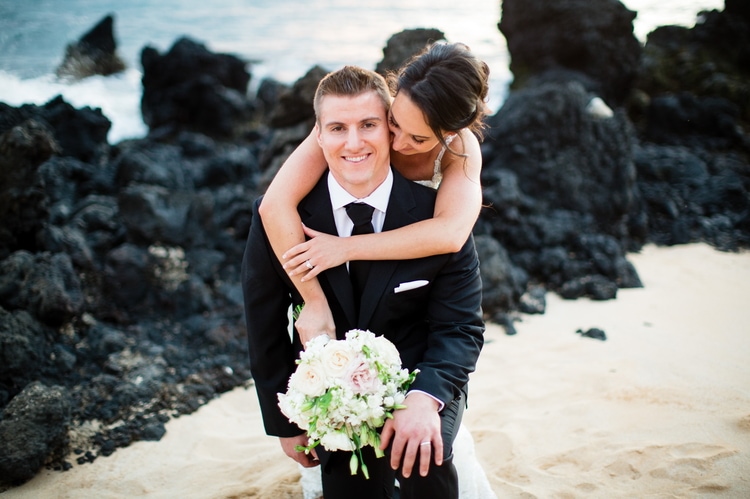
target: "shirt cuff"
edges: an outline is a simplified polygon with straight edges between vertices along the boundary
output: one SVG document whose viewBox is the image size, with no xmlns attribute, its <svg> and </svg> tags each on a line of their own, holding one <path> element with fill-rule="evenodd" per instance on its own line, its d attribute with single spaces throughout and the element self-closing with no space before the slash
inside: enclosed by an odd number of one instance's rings
<svg viewBox="0 0 750 499">
<path fill-rule="evenodd" d="M 439 406 L 438 408 L 438 412 L 440 412 L 444 409 L 445 405 L 441 400 L 434 396 L 428 393 L 421 390 L 411 390 L 407 392 L 406 396 L 407 396 L 411 393 L 420 393 L 426 395 L 431 398 L 437 402 Z"/>
</svg>

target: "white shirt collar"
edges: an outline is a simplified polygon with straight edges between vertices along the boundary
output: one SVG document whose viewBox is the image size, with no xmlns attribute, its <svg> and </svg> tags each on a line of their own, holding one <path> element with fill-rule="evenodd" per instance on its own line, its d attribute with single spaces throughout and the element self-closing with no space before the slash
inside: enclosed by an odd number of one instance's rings
<svg viewBox="0 0 750 499">
<path fill-rule="evenodd" d="M 352 202 L 361 202 L 366 203 L 383 213 L 386 211 L 390 196 L 391 189 L 393 184 L 393 173 L 390 167 L 386 178 L 371 194 L 364 198 L 357 198 L 353 196 L 342 187 L 336 180 L 332 174 L 328 171 L 328 185 L 333 211 L 342 208 Z"/>
<path fill-rule="evenodd" d="M 386 210 L 389 202 L 393 181 L 393 173 L 390 167 L 386 179 L 371 194 L 364 198 L 360 199 L 356 198 L 346 191 L 335 179 L 329 172 L 327 181 L 335 223 L 339 235 L 344 236 L 350 235 L 353 225 L 351 221 L 346 213 L 345 206 L 352 202 L 363 202 L 369 204 L 375 208 L 372 219 L 373 228 L 375 232 L 381 232 L 384 223 Z"/>
</svg>

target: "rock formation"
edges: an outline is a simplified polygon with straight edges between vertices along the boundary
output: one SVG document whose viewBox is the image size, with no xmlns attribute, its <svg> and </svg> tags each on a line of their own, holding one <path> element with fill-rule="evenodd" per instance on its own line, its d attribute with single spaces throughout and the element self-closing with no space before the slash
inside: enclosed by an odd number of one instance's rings
<svg viewBox="0 0 750 499">
<path fill-rule="evenodd" d="M 56 70 L 57 76 L 65 79 L 78 80 L 95 75 L 107 76 L 123 71 L 126 66 L 117 53 L 113 29 L 114 21 L 114 16 L 110 13 L 76 42 L 70 44 L 66 47 L 64 59 Z"/>
<path fill-rule="evenodd" d="M 310 108 L 291 109 L 287 103 L 305 101 L 324 72 L 315 66 L 293 86 L 264 81 L 258 96 L 247 96 L 248 73 L 244 62 L 226 54 L 213 54 L 201 44 L 183 37 L 164 56 L 147 47 L 143 51 L 144 75 L 143 116 L 150 129 L 148 137 L 108 144 L 109 121 L 98 109 L 75 109 L 59 97 L 42 106 L 0 106 L 0 336 L 0 487 L 24 482 L 44 466 L 66 470 L 72 458 L 84 464 L 137 440 L 159 440 L 168 419 L 192 412 L 217 394 L 250 382 L 239 267 L 251 218 L 251 205 L 288 153 L 309 133 Z M 484 285 L 483 305 L 487 318 L 503 324 L 510 335 L 517 312 L 543 313 L 547 290 L 568 298 L 612 299 L 620 288 L 642 285 L 626 255 L 646 243 L 671 244 L 704 241 L 726 251 L 750 247 L 750 170 L 747 145 L 746 40 L 750 21 L 743 3 L 728 0 L 726 11 L 703 14 L 704 22 L 691 29 L 659 28 L 641 51 L 632 34 L 632 13 L 613 0 L 555 2 L 552 19 L 539 1 L 505 0 L 501 28 L 508 39 L 516 80 L 504 106 L 488 120 L 489 129 L 482 150 L 485 207 L 474 229 Z M 404 59 L 428 30 L 392 37 L 388 51 Z M 722 71 L 692 70 L 675 58 Z"/>
</svg>

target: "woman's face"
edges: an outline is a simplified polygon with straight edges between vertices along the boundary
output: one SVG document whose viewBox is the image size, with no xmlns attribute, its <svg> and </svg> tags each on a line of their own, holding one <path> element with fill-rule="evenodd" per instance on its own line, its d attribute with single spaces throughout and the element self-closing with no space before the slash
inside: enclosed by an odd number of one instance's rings
<svg viewBox="0 0 750 499">
<path fill-rule="evenodd" d="M 388 117 L 389 127 L 393 135 L 392 146 L 393 150 L 405 155 L 410 155 L 428 152 L 434 148 L 440 142 L 428 124 L 422 111 L 410 98 L 405 92 L 399 92 L 394 99 Z"/>
</svg>

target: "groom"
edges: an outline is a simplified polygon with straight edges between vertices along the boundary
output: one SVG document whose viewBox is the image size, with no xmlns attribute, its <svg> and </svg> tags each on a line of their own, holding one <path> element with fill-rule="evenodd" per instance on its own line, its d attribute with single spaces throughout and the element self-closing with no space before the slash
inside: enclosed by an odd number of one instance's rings
<svg viewBox="0 0 750 499">
<path fill-rule="evenodd" d="M 324 498 L 391 498 L 395 477 L 399 480 L 401 498 L 458 498 L 458 481 L 452 461 L 452 445 L 463 415 L 469 373 L 473 371 L 483 343 L 484 326 L 481 315 L 481 285 L 475 248 L 471 236 L 460 252 L 412 260 L 367 262 L 361 286 L 352 280 L 361 261 L 329 269 L 318 276 L 332 310 L 339 339 L 350 329 L 364 329 L 383 335 L 396 345 L 405 368 L 420 370 L 405 400 L 406 409 L 395 411 L 393 419 L 387 421 L 380 436 L 388 455 L 377 460 L 369 447 L 364 449 L 371 479 L 351 475 L 348 466 L 350 453 L 319 450 Z M 432 216 L 436 192 L 404 178 L 390 167 L 390 137 L 386 114 L 391 100 L 384 79 L 376 73 L 355 67 L 347 67 L 327 75 L 319 84 L 315 97 L 317 137 L 330 169 L 298 207 L 303 223 L 316 230 L 347 237 L 364 226 L 371 231 L 391 230 Z M 301 299 L 270 248 L 256 204 L 242 267 L 242 277 L 251 367 L 267 434 L 279 436 L 285 453 L 307 468 L 319 464 L 315 457 L 295 450 L 295 446 L 308 444 L 303 431 L 287 420 L 278 407 L 277 393 L 285 391 L 301 347 L 297 333 L 290 338 L 287 319 L 289 306 L 299 304 Z M 358 220 L 355 211 L 367 212 L 363 220 Z"/>
</svg>

